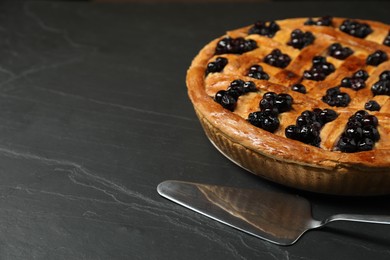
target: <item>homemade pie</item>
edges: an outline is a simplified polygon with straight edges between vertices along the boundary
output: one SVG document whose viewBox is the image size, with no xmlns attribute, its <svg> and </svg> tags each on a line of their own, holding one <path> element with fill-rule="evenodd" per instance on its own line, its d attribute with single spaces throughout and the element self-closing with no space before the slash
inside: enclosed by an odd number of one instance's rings
<svg viewBox="0 0 390 260">
<path fill-rule="evenodd" d="M 251 172 L 272 181 L 292 187 L 321 193 L 345 195 L 377 195 L 390 194 L 390 26 L 379 22 L 325 16 L 316 18 L 299 18 L 274 21 L 260 21 L 246 27 L 230 31 L 206 45 L 194 59 L 187 73 L 188 93 L 198 117 L 209 139 L 219 151 L 236 163 Z"/>
</svg>

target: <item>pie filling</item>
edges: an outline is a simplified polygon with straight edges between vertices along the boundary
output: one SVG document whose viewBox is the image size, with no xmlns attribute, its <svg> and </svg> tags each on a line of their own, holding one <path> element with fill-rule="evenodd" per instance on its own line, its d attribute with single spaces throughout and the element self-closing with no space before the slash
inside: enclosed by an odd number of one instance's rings
<svg viewBox="0 0 390 260">
<path fill-rule="evenodd" d="M 224 108 L 243 117 L 249 124 L 262 129 L 307 144 L 329 150 L 349 153 L 372 150 L 380 140 L 379 129 L 382 123 L 377 116 L 384 105 L 389 106 L 388 99 L 379 96 L 390 96 L 390 70 L 383 69 L 380 74 L 375 70 L 389 60 L 387 53 L 380 49 L 368 52 L 357 44 L 350 44 L 346 41 L 338 42 L 339 38 L 324 37 L 316 31 L 310 32 L 310 26 L 321 26 L 325 31 L 327 27 L 361 41 L 375 33 L 370 25 L 346 18 L 337 28 L 331 16 L 315 18 L 309 18 L 298 28 L 285 29 L 275 21 L 265 22 L 257 22 L 246 31 L 246 36 L 227 36 L 218 41 L 215 47 L 215 55 L 210 60 L 205 70 L 206 88 L 216 88 L 211 97 Z M 340 130 L 330 146 L 322 145 L 322 132 L 329 125 L 329 129 L 337 125 Z M 224 74 L 237 77 L 222 86 L 220 82 L 206 81 L 210 77 L 215 77 L 219 74 L 222 79 Z M 379 42 L 384 46 L 390 46 L 390 31 Z M 312 57 L 300 66 L 299 60 L 306 59 Z M 278 38 L 279 33 L 286 36 Z M 387 64 L 384 68 L 390 68 Z"/>
</svg>

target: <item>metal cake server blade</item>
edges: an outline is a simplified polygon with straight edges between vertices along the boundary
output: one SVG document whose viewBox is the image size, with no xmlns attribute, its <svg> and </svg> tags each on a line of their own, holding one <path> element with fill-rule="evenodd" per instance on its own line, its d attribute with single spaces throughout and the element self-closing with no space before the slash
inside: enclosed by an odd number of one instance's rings
<svg viewBox="0 0 390 260">
<path fill-rule="evenodd" d="M 308 200 L 301 197 L 284 192 L 279 191 L 259 190 L 246 189 L 177 181 L 164 181 L 158 185 L 157 190 L 160 195 L 172 201 L 215 220 L 262 239 L 280 245 L 292 245 L 308 230 L 321 227 L 330 222 L 339 220 L 363 222 L 382 224 L 390 224 L 390 216 L 362 215 L 340 214 L 332 216 L 322 221 L 313 219 L 311 212 L 311 205 Z"/>
</svg>

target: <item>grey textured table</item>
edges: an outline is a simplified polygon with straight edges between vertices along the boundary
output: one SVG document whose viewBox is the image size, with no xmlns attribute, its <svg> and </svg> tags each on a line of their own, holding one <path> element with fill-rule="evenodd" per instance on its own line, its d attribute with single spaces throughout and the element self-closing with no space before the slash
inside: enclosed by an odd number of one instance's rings
<svg viewBox="0 0 390 260">
<path fill-rule="evenodd" d="M 390 259 L 390 226 L 384 226 L 353 223 L 344 224 L 336 223 L 327 228 L 309 233 L 292 247 L 281 247 L 265 242 L 203 217 L 160 197 L 156 191 L 157 184 L 163 180 L 175 179 L 260 189 L 276 185 L 251 175 L 233 164 L 216 151 L 205 137 L 186 94 L 185 74 L 191 60 L 202 46 L 228 29 L 240 27 L 261 19 L 268 20 L 288 17 L 326 15 L 358 17 L 389 22 L 389 3 L 326 3 L 213 4 L 134 4 L 112 5 L 81 3 L 45 3 L 33 2 L 0 3 L 0 259 Z M 371 198 L 338 198 L 295 191 L 311 200 L 315 217 L 322 218 L 334 213 L 365 213 L 390 214 L 389 197 Z"/>
</svg>

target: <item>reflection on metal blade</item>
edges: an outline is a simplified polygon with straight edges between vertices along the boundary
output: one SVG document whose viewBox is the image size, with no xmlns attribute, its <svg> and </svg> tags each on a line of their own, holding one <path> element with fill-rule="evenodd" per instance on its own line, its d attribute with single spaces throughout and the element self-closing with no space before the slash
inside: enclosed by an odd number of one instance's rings
<svg viewBox="0 0 390 260">
<path fill-rule="evenodd" d="M 311 218 L 311 210 L 309 202 L 302 198 L 282 192 L 264 190 L 253 190 L 192 183 L 176 181 L 166 181 L 158 185 L 158 191 L 160 195 L 190 209 L 223 223 L 255 236 L 278 244 L 290 244 L 295 241 L 305 227 L 302 220 Z"/>
</svg>

